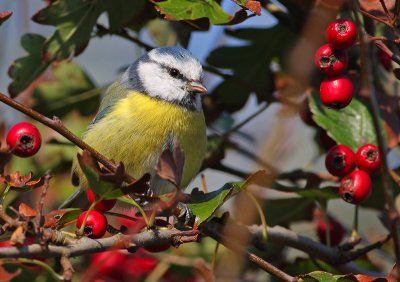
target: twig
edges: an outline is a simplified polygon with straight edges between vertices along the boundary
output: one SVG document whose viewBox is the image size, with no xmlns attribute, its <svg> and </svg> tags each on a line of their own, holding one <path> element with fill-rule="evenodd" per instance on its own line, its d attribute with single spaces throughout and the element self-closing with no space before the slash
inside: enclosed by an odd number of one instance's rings
<svg viewBox="0 0 400 282">
<path fill-rule="evenodd" d="M 36 120 L 59 133 L 66 138 L 83 150 L 89 151 L 91 155 L 95 158 L 108 169 L 113 172 L 115 172 L 117 167 L 116 165 L 92 147 L 90 146 L 66 128 L 58 117 L 54 117 L 51 119 L 18 102 L 14 100 L 2 93 L 0 93 L 0 101 L 21 112 Z M 136 180 L 133 177 L 125 173 L 125 178 L 127 182 L 132 182 Z"/>
<path fill-rule="evenodd" d="M 388 167 L 386 153 L 386 146 L 384 138 L 383 138 L 381 125 L 379 119 L 379 106 L 377 101 L 375 88 L 373 83 L 374 79 L 371 65 L 368 58 L 372 58 L 371 49 L 366 36 L 361 36 L 360 43 L 361 41 L 360 50 L 362 87 L 363 87 L 362 91 L 369 97 L 370 106 L 372 115 L 375 132 L 382 161 L 380 168 L 380 175 L 382 179 L 382 183 L 385 202 L 385 208 L 386 214 L 390 223 L 390 228 L 394 243 L 394 250 L 396 257 L 396 263 L 399 274 L 400 272 L 400 227 L 399 214 L 395 204 L 394 197 L 388 172 Z M 359 2 L 354 0 L 351 2 L 358 27 L 361 27 L 361 21 L 357 12 L 359 9 Z"/>
<path fill-rule="evenodd" d="M 400 175 L 396 173 L 393 169 L 392 170 L 390 167 L 388 171 L 394 182 L 396 182 L 397 185 L 400 186 Z"/>
<path fill-rule="evenodd" d="M 72 281 L 72 277 L 74 272 L 74 270 L 70 261 L 68 257 L 64 255 L 64 256 L 61 257 L 60 262 L 63 269 L 63 280 L 67 282 Z"/>
<path fill-rule="evenodd" d="M 390 14 L 386 6 L 386 2 L 385 4 L 384 0 L 379 0 L 384 11 L 389 21 L 393 20 L 390 18 Z"/>
<path fill-rule="evenodd" d="M 326 262 L 341 269 L 346 273 L 360 273 L 378 277 L 383 276 L 381 273 L 373 272 L 359 268 L 351 261 L 374 249 L 378 248 L 389 238 L 386 238 L 362 249 L 350 252 L 334 247 L 329 247 L 304 236 L 298 234 L 293 231 L 280 226 L 268 227 L 267 231 L 268 235 L 268 244 L 279 245 L 289 247 L 302 251 L 309 255 Z M 201 226 L 201 230 L 206 229 L 206 233 L 209 232 L 217 234 L 221 233 L 222 228 L 227 235 L 232 234 L 243 234 L 248 238 L 250 238 L 250 242 L 253 246 L 262 251 L 266 249 L 266 243 L 262 241 L 262 233 L 263 227 L 258 225 L 248 226 L 242 224 L 238 224 L 233 221 L 223 222 L 218 218 L 214 218 Z"/>
<path fill-rule="evenodd" d="M 49 182 L 52 176 L 51 176 L 50 172 L 46 172 L 44 176 L 44 182 L 42 186 L 42 192 L 39 200 L 38 207 L 38 212 L 35 218 L 35 231 L 38 235 L 40 231 L 41 222 L 42 218 L 43 208 L 45 200 L 49 186 Z"/>
<path fill-rule="evenodd" d="M 222 235 L 219 231 L 216 232 L 214 228 L 208 228 L 208 225 L 204 225 L 202 229 L 203 232 L 215 240 L 236 253 L 245 257 L 250 261 L 255 264 L 262 269 L 282 280 L 288 282 L 297 281 L 297 279 L 282 271 L 253 253 L 247 251 L 240 245 Z"/>
</svg>

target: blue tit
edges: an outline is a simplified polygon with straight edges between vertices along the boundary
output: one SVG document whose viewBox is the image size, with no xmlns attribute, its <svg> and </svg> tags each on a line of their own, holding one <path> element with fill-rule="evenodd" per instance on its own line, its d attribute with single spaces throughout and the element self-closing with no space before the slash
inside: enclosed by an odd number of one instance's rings
<svg viewBox="0 0 400 282">
<path fill-rule="evenodd" d="M 184 189 L 197 174 L 201 166 L 206 150 L 206 128 L 200 94 L 207 92 L 206 88 L 202 83 L 203 70 L 201 64 L 188 50 L 178 47 L 160 47 L 152 50 L 141 57 L 129 66 L 122 76 L 109 87 L 102 101 L 98 112 L 85 134 L 83 140 L 108 158 L 118 162 L 123 162 L 127 172 L 137 179 L 146 173 L 152 174 L 150 188 L 155 194 L 160 195 L 173 191 L 175 187 L 169 182 L 159 177 L 156 173 L 156 167 L 162 152 L 167 149 L 172 149 L 178 143 L 185 156 L 185 160 L 180 188 Z M 74 184 L 78 184 L 84 189 L 88 188 L 87 180 L 75 158 L 72 170 Z"/>
</svg>

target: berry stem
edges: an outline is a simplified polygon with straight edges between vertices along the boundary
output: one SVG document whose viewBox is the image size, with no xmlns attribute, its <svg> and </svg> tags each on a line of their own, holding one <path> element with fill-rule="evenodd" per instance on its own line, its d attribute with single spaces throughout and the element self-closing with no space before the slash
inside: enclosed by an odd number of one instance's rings
<svg viewBox="0 0 400 282">
<path fill-rule="evenodd" d="M 216 243 L 214 250 L 213 255 L 211 259 L 211 267 L 210 267 L 212 272 L 214 273 L 216 265 L 217 256 L 220 245 L 220 244 L 217 240 Z"/>
<path fill-rule="evenodd" d="M 359 224 L 359 205 L 355 205 L 354 216 L 353 225 L 353 229 L 351 234 L 351 238 L 356 238 L 360 235 L 358 234 Z"/>
<path fill-rule="evenodd" d="M 2 262 L 2 263 L 7 264 L 22 264 L 20 263 L 36 265 L 41 267 L 48 271 L 51 276 L 57 281 L 64 281 L 63 276 L 58 274 L 47 264 L 39 260 L 33 259 L 24 258 L 10 259 L 4 259 L 3 257 Z"/>
<path fill-rule="evenodd" d="M 259 202 L 253 194 L 247 190 L 243 190 L 245 191 L 247 196 L 248 196 L 255 206 L 259 215 L 262 225 L 263 228 L 262 233 L 262 237 L 263 241 L 267 241 L 267 224 L 265 216 Z"/>
<path fill-rule="evenodd" d="M 327 212 L 327 201 L 323 200 L 321 203 L 321 208 L 323 213 L 323 217 L 325 224 L 325 234 L 327 246 L 331 246 L 330 229 L 329 223 L 329 218 Z"/>
<path fill-rule="evenodd" d="M 97 202 L 95 201 L 93 201 L 93 202 L 90 206 L 86 213 L 83 221 L 81 226 L 79 230 L 79 236 L 83 236 L 84 234 L 84 227 L 85 229 L 87 219 L 90 213 L 90 211 L 92 211 Z"/>
</svg>

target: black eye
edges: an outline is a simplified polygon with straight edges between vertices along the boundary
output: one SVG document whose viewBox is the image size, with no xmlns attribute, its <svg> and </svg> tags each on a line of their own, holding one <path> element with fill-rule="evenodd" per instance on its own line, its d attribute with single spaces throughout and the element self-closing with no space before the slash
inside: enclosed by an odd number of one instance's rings
<svg viewBox="0 0 400 282">
<path fill-rule="evenodd" d="M 177 69 L 173 68 L 169 69 L 169 72 L 170 76 L 174 77 L 178 77 L 180 74 L 180 73 Z"/>
</svg>

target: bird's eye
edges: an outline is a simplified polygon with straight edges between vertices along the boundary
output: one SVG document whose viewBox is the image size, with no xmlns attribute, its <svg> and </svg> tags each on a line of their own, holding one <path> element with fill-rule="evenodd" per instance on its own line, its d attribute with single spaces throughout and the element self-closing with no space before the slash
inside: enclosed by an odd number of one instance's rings
<svg viewBox="0 0 400 282">
<path fill-rule="evenodd" d="M 170 76 L 174 77 L 178 77 L 180 74 L 180 73 L 177 69 L 173 68 L 169 69 L 169 72 Z"/>
</svg>

